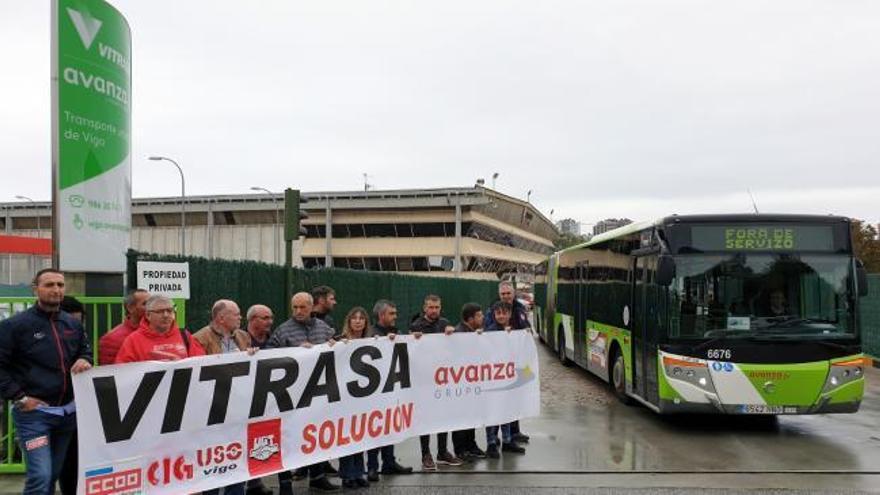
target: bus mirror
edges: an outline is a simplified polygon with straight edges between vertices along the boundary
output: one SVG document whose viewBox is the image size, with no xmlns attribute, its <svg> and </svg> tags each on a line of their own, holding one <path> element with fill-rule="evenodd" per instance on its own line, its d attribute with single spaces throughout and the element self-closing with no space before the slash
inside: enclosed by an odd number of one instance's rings
<svg viewBox="0 0 880 495">
<path fill-rule="evenodd" d="M 667 287 L 671 284 L 675 274 L 675 263 L 673 258 L 668 255 L 659 255 L 656 277 L 656 283 L 661 286 Z"/>
<path fill-rule="evenodd" d="M 858 289 L 858 297 L 864 297 L 868 295 L 868 287 L 867 274 L 866 270 L 862 261 L 857 259 L 856 262 L 856 281 Z"/>
</svg>

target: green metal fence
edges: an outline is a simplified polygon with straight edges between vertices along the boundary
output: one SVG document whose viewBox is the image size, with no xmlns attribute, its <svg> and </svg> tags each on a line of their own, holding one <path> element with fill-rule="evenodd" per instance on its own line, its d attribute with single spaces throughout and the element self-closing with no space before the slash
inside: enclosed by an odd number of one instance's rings
<svg viewBox="0 0 880 495">
<path fill-rule="evenodd" d="M 97 363 L 98 349 L 98 340 L 108 331 L 122 322 L 125 317 L 122 297 L 80 297 L 76 297 L 84 305 L 86 330 L 92 343 L 93 351 L 93 360 Z M 0 420 L 0 474 L 9 473 L 23 473 L 25 469 L 22 454 L 15 441 L 15 431 L 11 411 L 12 406 L 9 402 L 2 404 L 4 420 Z M 36 300 L 32 297 L 0 297 L 0 320 L 5 319 L 32 306 Z M 185 323 L 186 311 L 184 301 L 177 301 L 177 320 Z"/>
<path fill-rule="evenodd" d="M 291 283 L 293 292 L 308 291 L 319 285 L 326 285 L 335 289 L 338 303 L 333 315 L 340 324 L 349 309 L 359 305 L 370 311 L 377 299 L 389 299 L 397 303 L 399 315 L 398 327 L 406 327 L 411 317 L 420 311 L 424 296 L 433 293 L 442 297 L 443 313 L 450 321 L 458 322 L 462 305 L 468 302 L 476 302 L 485 306 L 497 299 L 497 282 L 341 269 L 324 268 L 320 269 L 294 269 Z M 210 260 L 199 258 L 181 258 L 130 252 L 128 280 L 136 284 L 136 261 L 188 261 L 190 268 L 190 299 L 187 303 L 190 330 L 198 329 L 209 322 L 211 306 L 218 299 L 224 298 L 236 301 L 244 312 L 252 303 L 268 305 L 276 315 L 276 326 L 289 317 L 289 310 L 285 287 L 285 267 L 248 261 Z"/>
</svg>

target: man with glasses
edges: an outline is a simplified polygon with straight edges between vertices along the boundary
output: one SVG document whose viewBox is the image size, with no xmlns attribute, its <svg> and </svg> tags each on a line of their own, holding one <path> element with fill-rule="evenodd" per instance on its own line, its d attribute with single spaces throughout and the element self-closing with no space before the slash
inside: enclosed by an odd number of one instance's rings
<svg viewBox="0 0 880 495">
<path fill-rule="evenodd" d="M 137 331 L 128 336 L 123 343 L 116 359 L 116 364 L 143 361 L 174 361 L 190 357 L 206 355 L 201 345 L 189 332 L 178 327 L 175 320 L 176 311 L 170 299 L 161 295 L 153 295 L 147 299 L 145 306 L 146 314 Z"/>
</svg>

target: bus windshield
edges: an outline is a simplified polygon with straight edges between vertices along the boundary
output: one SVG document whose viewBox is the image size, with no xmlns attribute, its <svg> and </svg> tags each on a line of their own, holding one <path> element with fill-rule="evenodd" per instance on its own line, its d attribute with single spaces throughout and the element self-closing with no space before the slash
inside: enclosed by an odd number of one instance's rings
<svg viewBox="0 0 880 495">
<path fill-rule="evenodd" d="M 852 337 L 855 333 L 852 294 L 852 262 L 850 256 L 830 254 L 796 254 L 739 252 L 729 254 L 676 256 L 676 276 L 669 293 L 671 298 L 669 337 L 682 339 L 729 338 L 749 338 L 774 340 L 840 337 Z"/>
</svg>

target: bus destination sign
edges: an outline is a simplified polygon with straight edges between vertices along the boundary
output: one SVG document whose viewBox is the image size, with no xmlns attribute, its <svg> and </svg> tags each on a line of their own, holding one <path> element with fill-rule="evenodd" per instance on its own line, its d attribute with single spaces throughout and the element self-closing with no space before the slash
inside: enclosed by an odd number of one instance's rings
<svg viewBox="0 0 880 495">
<path fill-rule="evenodd" d="M 834 241 L 832 226 L 812 225 L 805 226 L 799 225 L 738 225 L 714 226 L 694 225 L 691 229 L 691 246 L 703 251 L 790 251 L 797 250 L 820 251 L 833 251 Z"/>
</svg>

